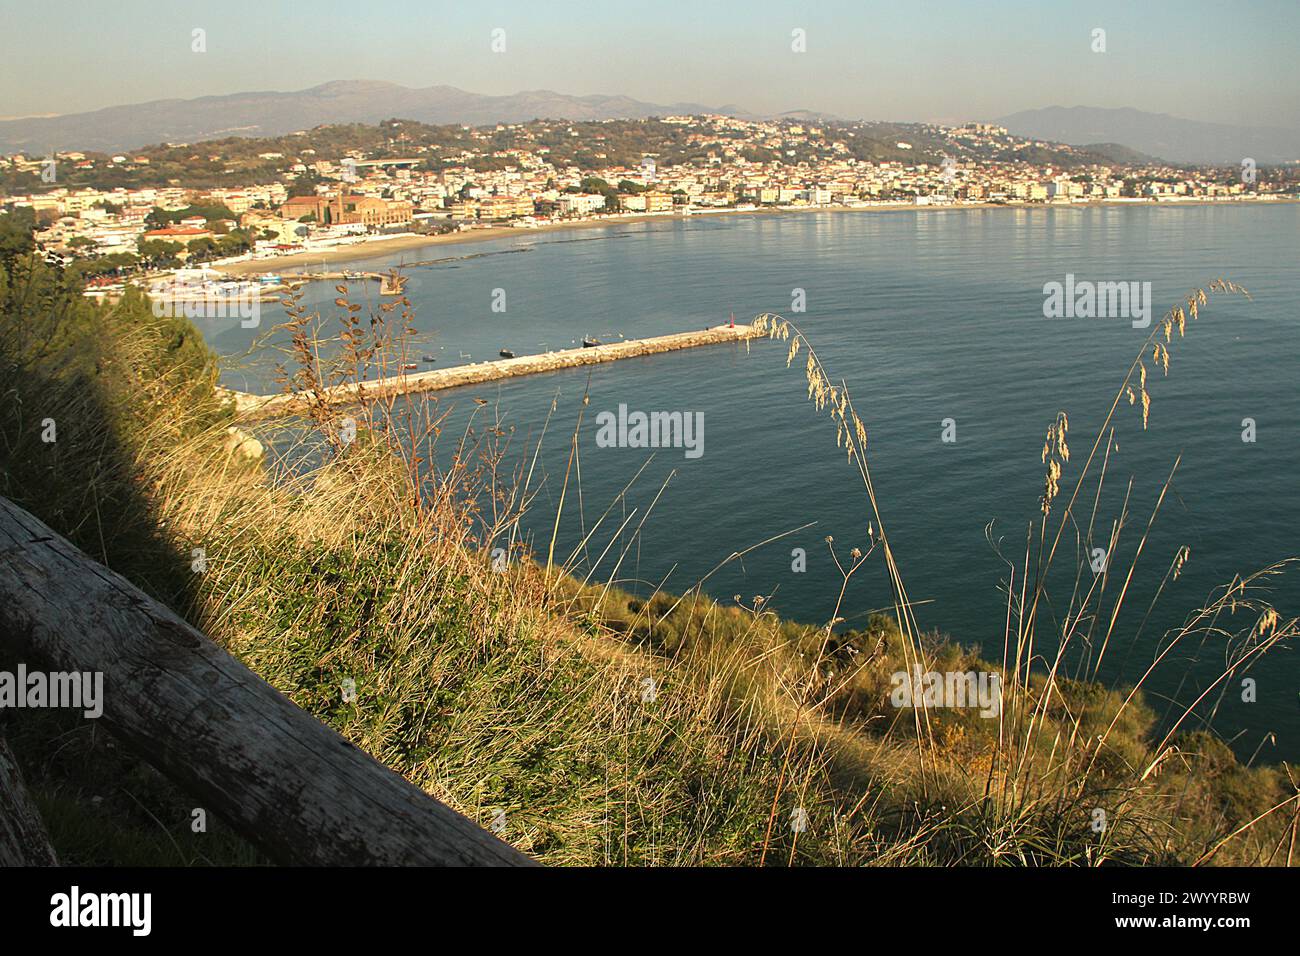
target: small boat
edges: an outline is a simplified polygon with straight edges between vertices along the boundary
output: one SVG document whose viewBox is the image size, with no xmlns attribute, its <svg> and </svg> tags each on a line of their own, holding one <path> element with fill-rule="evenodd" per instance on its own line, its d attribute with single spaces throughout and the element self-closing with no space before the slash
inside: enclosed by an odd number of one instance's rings
<svg viewBox="0 0 1300 956">
<path fill-rule="evenodd" d="M 432 363 L 436 362 L 436 357 L 427 354 L 422 357 L 422 361 L 426 363 Z"/>
<path fill-rule="evenodd" d="M 503 358 L 514 358 L 515 354 L 512 350 L 503 348 L 499 351 L 499 355 Z"/>
<path fill-rule="evenodd" d="M 404 371 L 417 370 L 420 366 L 416 363 L 403 363 L 401 367 Z"/>
<path fill-rule="evenodd" d="M 600 346 L 602 344 L 600 340 L 590 337 L 584 337 L 582 341 L 582 345 L 587 348 Z"/>
</svg>

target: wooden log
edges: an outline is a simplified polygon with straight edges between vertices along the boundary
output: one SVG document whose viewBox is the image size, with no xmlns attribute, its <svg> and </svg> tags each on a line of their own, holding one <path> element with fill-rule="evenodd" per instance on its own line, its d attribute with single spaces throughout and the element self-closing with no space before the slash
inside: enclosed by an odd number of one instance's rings
<svg viewBox="0 0 1300 956">
<path fill-rule="evenodd" d="M 57 860 L 42 819 L 27 791 L 17 762 L 3 737 L 0 737 L 0 866 L 58 866 Z"/>
<path fill-rule="evenodd" d="M 0 636 L 20 658 L 53 671 L 103 673 L 103 722 L 126 744 L 189 792 L 201 806 L 228 822 L 276 862 L 301 865 L 531 865 L 533 861 L 379 763 L 287 699 L 199 631 L 115 573 L 99 565 L 30 514 L 0 496 Z"/>
</svg>

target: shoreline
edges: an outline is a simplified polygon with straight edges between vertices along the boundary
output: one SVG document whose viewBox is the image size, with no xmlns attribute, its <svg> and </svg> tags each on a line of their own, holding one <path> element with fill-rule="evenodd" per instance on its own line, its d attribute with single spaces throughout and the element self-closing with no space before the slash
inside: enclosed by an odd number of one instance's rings
<svg viewBox="0 0 1300 956">
<path fill-rule="evenodd" d="M 496 226 L 463 232 L 427 236 L 405 235 L 386 239 L 382 238 L 310 252 L 295 253 L 210 267 L 235 277 L 279 272 L 283 269 L 376 258 L 406 250 L 441 245 L 471 244 L 516 236 L 586 227 L 605 228 L 616 223 L 582 221 L 547 224 L 531 228 Z M 669 214 L 658 218 L 685 218 Z"/>
<path fill-rule="evenodd" d="M 350 245 L 220 265 L 211 265 L 213 269 L 234 277 L 273 273 L 290 268 L 377 258 L 417 248 L 445 245 L 466 245 L 511 237 L 583 229 L 609 229 L 642 222 L 689 221 L 699 217 L 709 218 L 742 215 L 776 215 L 818 213 L 885 213 L 1014 209 L 1023 210 L 1113 207 L 1151 208 L 1197 206 L 1266 206 L 1298 203 L 1300 199 L 1280 198 L 1268 200 L 1225 200 L 1203 199 L 1154 201 L 1130 200 L 1100 200 L 1083 203 L 957 203 L 938 205 L 899 204 L 895 205 L 795 207 L 708 210 L 690 214 L 668 213 L 544 224 L 529 228 L 497 226 L 433 236 L 400 236 L 387 239 L 379 238 Z"/>
</svg>

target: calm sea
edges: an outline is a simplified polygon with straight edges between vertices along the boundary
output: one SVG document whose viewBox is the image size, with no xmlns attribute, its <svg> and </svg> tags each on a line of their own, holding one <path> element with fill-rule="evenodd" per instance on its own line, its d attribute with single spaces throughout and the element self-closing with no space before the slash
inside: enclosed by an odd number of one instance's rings
<svg viewBox="0 0 1300 956">
<path fill-rule="evenodd" d="M 1166 629 L 1205 602 L 1213 588 L 1300 551 L 1300 336 L 1299 205 L 907 211 L 705 217 L 513 236 L 499 241 L 415 250 L 400 258 L 446 260 L 411 270 L 409 289 L 426 353 L 440 366 L 574 346 L 587 334 L 607 341 L 694 329 L 773 310 L 799 322 L 834 377 L 847 382 L 870 434 L 869 462 L 898 561 L 920 622 L 1001 659 L 1007 568 L 991 541 L 1022 562 L 1026 524 L 1038 513 L 1043 432 L 1060 409 L 1069 413 L 1074 476 L 1130 362 L 1147 334 L 1123 318 L 1045 319 L 1043 283 L 1066 280 L 1151 282 L 1155 320 L 1190 289 L 1223 275 L 1250 289 L 1255 301 L 1217 296 L 1172 350 L 1171 374 L 1152 377 L 1151 430 L 1142 432 L 1139 411 L 1123 406 L 1097 526 L 1108 530 L 1129 497 L 1127 544 L 1110 560 L 1125 567 L 1175 459 L 1182 459 L 1139 564 L 1138 579 L 1102 672 L 1110 682 L 1138 677 Z M 807 403 L 801 367 L 786 370 L 784 346 L 763 341 L 674 353 L 443 393 L 459 424 L 481 396 L 513 431 L 513 450 L 523 456 L 556 402 L 529 527 L 544 552 L 582 394 L 591 394 L 580 436 L 583 515 L 587 528 L 646 465 L 588 550 L 596 579 L 614 577 L 632 589 L 687 588 L 708 574 L 705 590 L 723 601 L 763 594 L 786 616 L 820 624 L 833 613 L 841 582 L 823 539 L 832 535 L 839 550 L 867 546 L 868 503 L 855 472 L 837 448 L 831 420 Z M 1300 758 L 1300 659 L 1284 648 L 1254 668 L 1258 701 L 1242 703 L 1239 683 L 1230 686 L 1213 724 L 1241 753 L 1269 760 Z M 595 416 L 622 403 L 632 410 L 703 412 L 704 454 L 597 447 Z M 1150 684 L 1162 713 L 1169 697 L 1189 702 L 1222 670 L 1226 642 L 1216 637 L 1158 672 Z M 840 613 L 851 627 L 890 603 L 887 579 L 875 559 L 855 577 Z M 270 363 L 264 358 L 231 358 L 224 380 L 233 387 L 272 390 Z M 1275 579 L 1273 599 L 1284 616 L 1298 613 L 1300 589 L 1294 573 Z M 213 348 L 230 355 L 246 348 L 251 332 L 237 328 L 208 332 Z M 1191 558 L 1152 611 L 1150 596 L 1183 544 Z M 559 544 L 566 555 L 582 533 L 571 498 Z M 714 570 L 731 554 L 810 523 L 807 527 Z M 1061 580 L 1048 616 L 1064 613 L 1073 580 Z M 307 301 L 330 311 L 333 287 L 315 284 Z M 793 571 L 795 548 L 806 549 L 807 571 Z M 1243 419 L 1254 421 L 1255 442 L 1243 442 Z M 381 268 L 389 262 L 358 260 L 347 268 Z M 632 533 L 612 534 L 627 515 Z M 807 311 L 791 311 L 800 289 Z M 942 440 L 948 418 L 957 440 Z"/>
</svg>

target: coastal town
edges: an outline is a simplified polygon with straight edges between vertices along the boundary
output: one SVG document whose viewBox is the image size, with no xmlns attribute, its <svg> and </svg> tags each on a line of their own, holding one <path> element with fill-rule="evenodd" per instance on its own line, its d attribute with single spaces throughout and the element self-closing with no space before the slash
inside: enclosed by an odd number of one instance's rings
<svg viewBox="0 0 1300 956">
<path fill-rule="evenodd" d="M 1289 924 L 1290 870 L 1300 868 L 1300 400 L 1286 373 L 1299 366 L 1300 0 L 802 2 L 496 3 L 52 1 L 6 5 L 0 47 L 0 892 L 8 935 L 279 946 L 409 945 L 414 928 L 532 946 L 559 935 L 544 893 L 493 892 L 491 868 L 595 875 L 598 888 L 565 906 L 598 939 L 680 909 L 636 890 L 739 879 L 761 905 L 726 921 L 727 935 L 837 920 L 822 884 L 838 879 L 868 905 L 872 945 L 911 945 L 928 925 L 951 943 L 998 944 L 1011 935 L 966 914 L 1004 914 L 1018 939 L 1142 942 L 1182 930 L 1241 947 L 1252 930 Z"/>
<path fill-rule="evenodd" d="M 33 217 L 45 254 L 84 275 L 89 296 L 112 294 L 138 278 L 181 275 L 201 290 L 241 273 L 275 281 L 278 264 L 355 257 L 443 236 L 461 238 L 561 225 L 746 211 L 1115 203 L 1230 202 L 1294 200 L 1300 190 L 1296 167 L 1257 168 L 1248 158 L 1238 167 L 1178 167 L 1117 147 L 1075 147 L 1021 138 L 996 125 L 846 124 L 804 119 L 756 120 L 708 115 L 581 123 L 550 120 L 482 127 L 436 127 L 390 119 L 376 127 L 324 127 L 270 140 L 230 140 L 201 144 L 168 144 L 112 155 L 70 151 L 0 157 L 0 209 Z"/>
</svg>

